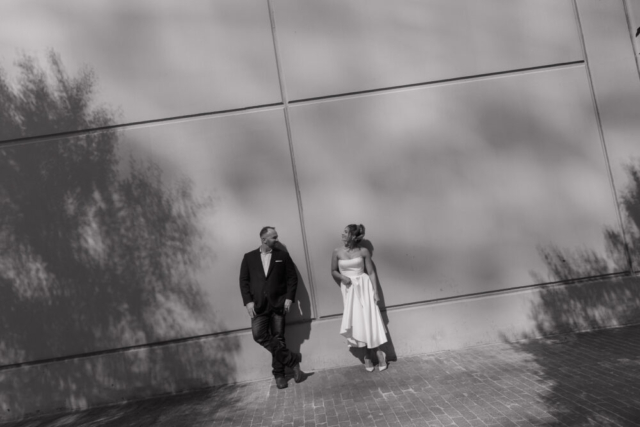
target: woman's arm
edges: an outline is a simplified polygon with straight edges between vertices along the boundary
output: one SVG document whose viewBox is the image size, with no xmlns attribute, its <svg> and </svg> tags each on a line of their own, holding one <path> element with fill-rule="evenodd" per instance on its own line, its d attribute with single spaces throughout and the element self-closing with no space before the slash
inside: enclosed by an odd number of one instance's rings
<svg viewBox="0 0 640 427">
<path fill-rule="evenodd" d="M 351 281 L 348 277 L 343 275 L 339 272 L 338 261 L 338 249 L 335 249 L 332 255 L 331 264 L 331 271 L 332 275 L 338 286 L 342 283 L 348 286 L 351 285 Z"/>
<path fill-rule="evenodd" d="M 374 297 L 375 303 L 379 301 L 377 276 L 374 269 L 372 261 L 370 251 L 366 248 L 361 248 L 361 253 L 364 259 L 365 266 L 366 272 L 369 276 L 372 282 L 374 290 Z"/>
</svg>

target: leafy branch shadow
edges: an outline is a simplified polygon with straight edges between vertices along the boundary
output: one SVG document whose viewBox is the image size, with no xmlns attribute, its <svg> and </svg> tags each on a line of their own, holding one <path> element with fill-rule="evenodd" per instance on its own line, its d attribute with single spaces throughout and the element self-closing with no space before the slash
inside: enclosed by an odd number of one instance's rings
<svg viewBox="0 0 640 427">
<path fill-rule="evenodd" d="M 587 348 L 585 337 L 574 333 L 629 325 L 640 324 L 640 279 L 634 274 L 640 253 L 640 161 L 626 165 L 629 185 L 619 194 L 623 228 L 619 230 L 609 227 L 604 228 L 605 253 L 601 254 L 589 248 L 571 250 L 551 245 L 537 248 L 547 268 L 546 276 L 532 271 L 532 276 L 537 283 L 553 283 L 541 289 L 537 300 L 531 304 L 530 314 L 535 329 L 520 336 L 520 341 L 512 342 L 513 338 L 502 336 L 516 351 L 528 353 L 539 367 L 541 375 L 551 385 L 542 397 L 549 411 L 558 421 L 555 425 L 609 425 L 613 418 L 618 425 L 637 425 L 640 415 L 637 398 L 633 389 L 633 378 L 611 378 L 605 381 L 597 376 L 607 361 L 624 360 L 635 366 L 640 363 L 640 356 L 633 351 L 633 345 L 622 348 Z M 585 406 L 585 401 L 575 397 L 576 390 L 602 404 Z M 637 333 L 629 332 L 625 342 L 637 344 Z M 584 376 L 587 371 L 595 375 L 592 380 L 586 381 Z M 615 399 L 614 407 L 605 401 Z M 623 334 L 625 329 L 611 333 Z M 620 408 L 627 408 L 623 413 Z"/>
<path fill-rule="evenodd" d="M 122 156 L 120 138 L 124 131 L 109 129 L 96 132 L 85 132 L 48 140 L 26 140 L 0 146 L 0 336 L 0 364 L 10 371 L 17 364 L 90 353 L 205 334 L 218 322 L 194 274 L 201 264 L 215 255 L 202 237 L 200 217 L 212 208 L 211 200 L 195 197 L 191 181 L 186 177 L 169 183 L 156 163 Z M 78 367 L 47 381 L 64 406 L 77 408 L 114 398 L 113 389 L 136 390 L 155 378 L 158 390 L 137 390 L 138 395 L 209 384 L 213 377 L 219 384 L 233 380 L 235 369 L 232 355 L 239 350 L 239 342 L 232 337 L 157 351 L 124 352 L 126 376 L 114 380 L 115 372 L 96 357 L 73 361 Z M 0 139 L 21 139 L 35 133 L 53 135 L 64 129 L 107 128 L 115 123 L 116 111 L 105 106 L 94 107 L 95 74 L 87 66 L 70 78 L 56 52 L 49 51 L 47 69 L 26 54 L 16 64 L 19 70 L 18 82 L 10 82 L 0 67 Z M 12 401 L 14 413 L 21 410 L 10 391 L 28 388 L 19 375 L 13 375 L 6 392 L 0 392 L 0 401 Z M 34 390 L 28 408 L 41 407 L 51 397 Z"/>
</svg>

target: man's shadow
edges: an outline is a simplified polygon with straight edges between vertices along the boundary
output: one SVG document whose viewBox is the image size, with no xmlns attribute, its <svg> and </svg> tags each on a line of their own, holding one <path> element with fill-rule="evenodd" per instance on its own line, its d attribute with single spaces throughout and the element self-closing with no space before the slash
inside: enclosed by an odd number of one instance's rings
<svg viewBox="0 0 640 427">
<path fill-rule="evenodd" d="M 293 302 L 290 310 L 286 317 L 285 336 L 285 341 L 288 349 L 296 353 L 301 353 L 301 347 L 304 342 L 309 339 L 311 328 L 311 304 L 306 282 L 296 265 L 296 272 L 298 280 L 298 285 L 296 291 L 295 301 Z M 287 246 L 280 242 L 276 242 L 276 248 L 288 252 Z M 294 377 L 292 371 L 287 369 L 286 379 Z M 309 376 L 313 375 L 313 373 L 306 373 L 304 379 Z"/>
<path fill-rule="evenodd" d="M 381 280 L 375 264 L 372 258 L 372 263 L 373 269 L 378 280 L 378 292 L 379 300 L 378 305 L 380 309 L 382 318 L 386 332 L 387 342 L 381 345 L 378 349 L 385 353 L 387 361 L 397 362 L 397 357 L 388 326 L 390 322 L 387 313 L 384 293 Z M 360 348 L 350 347 L 349 350 L 353 356 L 357 358 L 364 364 L 364 357 L 366 353 L 365 348 Z M 373 259 L 374 247 L 371 241 L 367 239 L 363 239 L 359 245 L 369 250 L 369 251 Z M 375 354 L 372 360 L 376 366 L 379 362 Z"/>
</svg>

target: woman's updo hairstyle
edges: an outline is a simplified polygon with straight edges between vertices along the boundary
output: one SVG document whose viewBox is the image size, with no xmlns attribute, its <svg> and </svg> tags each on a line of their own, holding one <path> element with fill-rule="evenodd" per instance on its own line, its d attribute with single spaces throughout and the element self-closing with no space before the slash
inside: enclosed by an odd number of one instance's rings
<svg viewBox="0 0 640 427">
<path fill-rule="evenodd" d="M 353 238 L 353 242 L 356 243 L 360 243 L 364 237 L 365 233 L 365 227 L 361 224 L 357 225 L 355 224 L 351 224 L 346 227 L 349 231 L 350 236 Z"/>
</svg>

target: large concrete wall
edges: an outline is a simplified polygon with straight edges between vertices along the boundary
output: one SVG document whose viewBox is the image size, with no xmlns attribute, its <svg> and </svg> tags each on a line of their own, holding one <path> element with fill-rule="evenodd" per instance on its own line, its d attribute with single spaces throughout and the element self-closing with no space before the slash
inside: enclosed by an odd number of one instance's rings
<svg viewBox="0 0 640 427">
<path fill-rule="evenodd" d="M 635 33 L 640 9 L 638 1 L 476 0 L 389 1 L 194 1 L 188 8 L 171 1 L 15 1 L 0 5 L 0 64 L 4 70 L 1 139 L 0 371 L 2 419 L 61 408 L 76 408 L 211 385 L 268 378 L 270 357 L 252 341 L 237 282 L 241 255 L 259 245 L 258 232 L 263 225 L 274 225 L 298 266 L 301 282 L 294 311 L 288 318 L 287 342 L 302 353 L 305 370 L 361 363 L 338 334 L 342 302 L 330 274 L 330 255 L 346 223 L 364 223 L 380 281 L 390 341 L 385 350 L 398 356 L 639 322 L 637 272 L 640 179 L 633 172 L 639 168 L 640 90 Z M 96 79 L 65 79 L 55 92 L 55 72 L 39 80 L 37 68 L 47 69 L 47 49 L 54 50 L 72 78 L 88 65 Z M 31 65 L 14 66 L 22 53 L 37 60 Z"/>
</svg>

